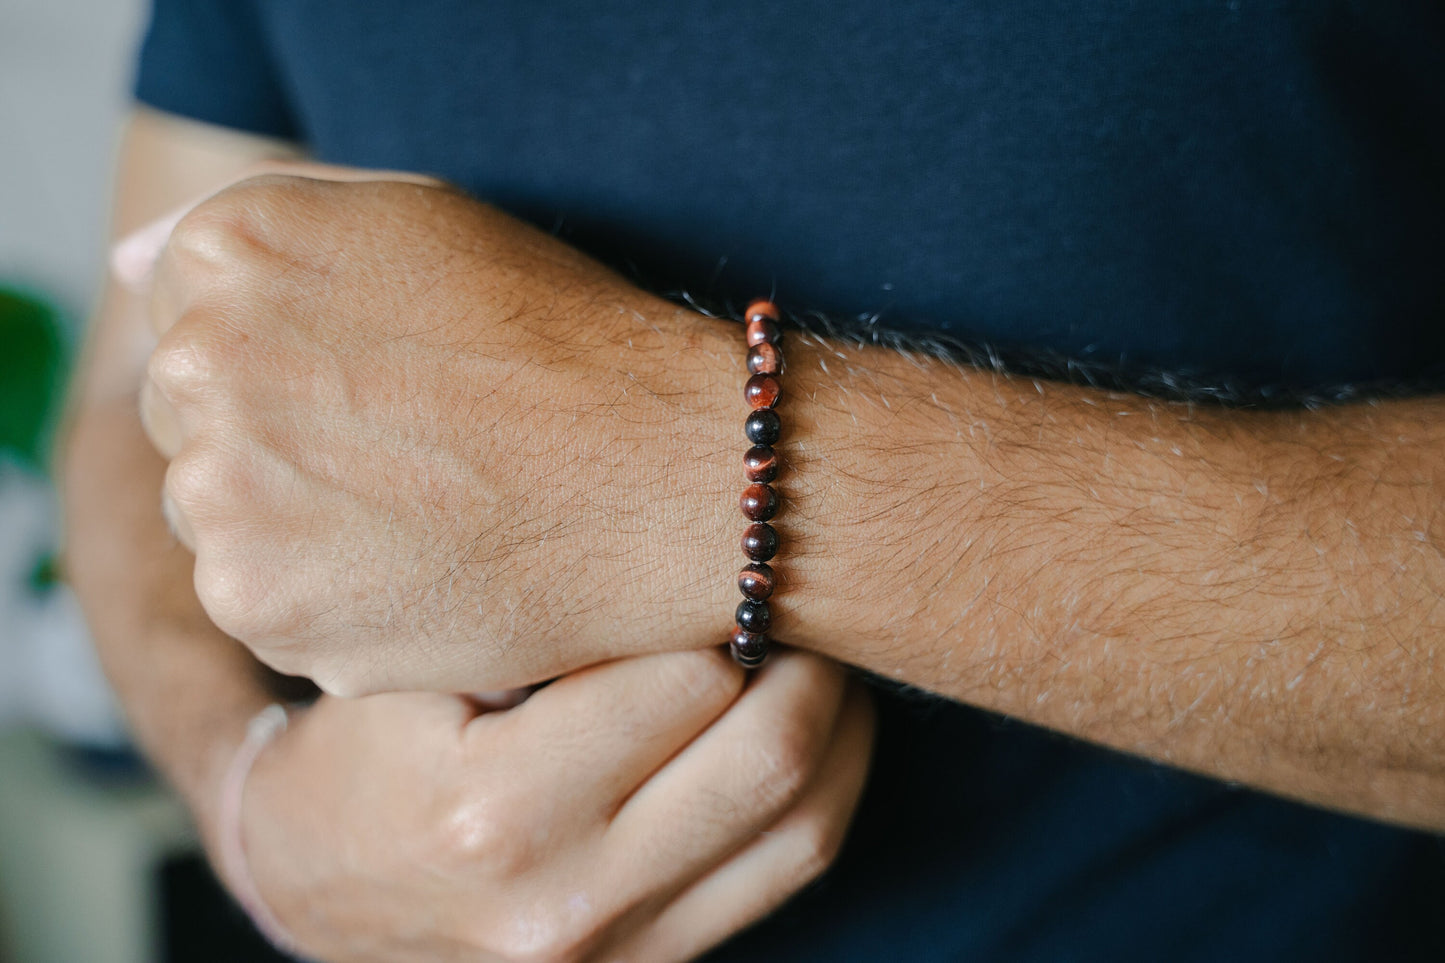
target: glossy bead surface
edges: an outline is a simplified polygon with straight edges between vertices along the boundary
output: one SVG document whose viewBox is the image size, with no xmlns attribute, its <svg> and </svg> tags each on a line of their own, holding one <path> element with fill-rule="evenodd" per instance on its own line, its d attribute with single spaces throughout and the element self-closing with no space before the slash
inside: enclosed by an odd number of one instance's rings
<svg viewBox="0 0 1445 963">
<path fill-rule="evenodd" d="M 745 489 L 740 498 L 740 507 L 744 516 L 754 521 L 767 521 L 774 517 L 780 505 L 780 501 L 777 492 L 766 484 L 754 483 Z"/>
<path fill-rule="evenodd" d="M 730 651 L 737 664 L 747 668 L 753 668 L 762 664 L 767 657 L 770 640 L 765 634 L 748 632 L 740 627 L 736 627 L 730 641 Z"/>
<path fill-rule="evenodd" d="M 775 587 L 775 576 L 771 567 L 765 563 L 750 563 L 739 572 L 738 581 L 739 590 L 746 598 L 763 601 L 771 596 Z"/>
<path fill-rule="evenodd" d="M 760 298 L 750 303 L 744 314 L 745 320 L 750 321 L 757 317 L 767 318 L 776 321 L 780 318 L 780 313 L 777 307 L 771 302 Z"/>
<path fill-rule="evenodd" d="M 775 529 L 765 522 L 754 522 L 747 527 L 741 541 L 742 550 L 746 557 L 755 562 L 766 562 L 775 556 L 779 547 L 779 538 Z"/>
<path fill-rule="evenodd" d="M 747 358 L 747 368 L 750 374 L 777 374 L 781 371 L 782 363 L 782 354 L 777 345 L 767 342 L 750 347 Z"/>
<path fill-rule="evenodd" d="M 775 374 L 753 374 L 745 384 L 745 398 L 750 407 L 757 409 L 775 407 L 781 395 L 781 382 Z"/>
<path fill-rule="evenodd" d="M 738 604 L 735 614 L 738 627 L 747 632 L 755 634 L 764 634 L 771 626 L 771 616 L 768 604 L 763 601 L 745 599 Z"/>
<path fill-rule="evenodd" d="M 744 462 L 745 476 L 750 482 L 761 483 L 767 483 L 772 481 L 777 477 L 779 470 L 779 463 L 775 450 L 769 446 L 763 445 L 755 445 L 744 454 Z"/>
<path fill-rule="evenodd" d="M 755 346 L 766 343 L 776 343 L 780 337 L 780 330 L 775 321 L 763 316 L 755 316 L 748 321 L 746 327 L 746 340 L 749 347 Z"/>
<path fill-rule="evenodd" d="M 749 441 L 757 445 L 770 446 L 778 440 L 781 430 L 781 422 L 777 413 L 768 407 L 751 412 L 745 422 L 745 435 Z"/>
</svg>

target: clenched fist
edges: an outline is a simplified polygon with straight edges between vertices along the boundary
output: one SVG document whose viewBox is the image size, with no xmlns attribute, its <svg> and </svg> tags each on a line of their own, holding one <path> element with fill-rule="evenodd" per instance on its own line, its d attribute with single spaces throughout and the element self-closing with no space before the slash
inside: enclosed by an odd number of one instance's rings
<svg viewBox="0 0 1445 963">
<path fill-rule="evenodd" d="M 610 657 L 721 644 L 726 635 L 737 520 L 729 509 L 738 474 L 742 351 L 736 331 L 647 295 L 572 249 L 443 185 L 319 167 L 303 169 L 329 179 L 270 174 L 237 183 L 195 207 L 178 222 L 153 267 L 150 311 L 159 337 L 141 398 L 149 433 L 170 464 L 164 490 L 173 526 L 196 554 L 195 589 L 213 621 L 277 669 L 311 677 L 333 695 L 404 689 L 463 691 L 523 685 Z"/>
</svg>

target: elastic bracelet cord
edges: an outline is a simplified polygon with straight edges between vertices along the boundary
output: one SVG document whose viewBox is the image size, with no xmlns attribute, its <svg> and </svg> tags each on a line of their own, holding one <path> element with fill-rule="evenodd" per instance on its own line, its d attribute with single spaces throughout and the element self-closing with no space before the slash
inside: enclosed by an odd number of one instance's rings
<svg viewBox="0 0 1445 963">
<path fill-rule="evenodd" d="M 764 663 L 770 647 L 771 614 L 767 601 L 776 587 L 775 573 L 768 563 L 777 553 L 780 543 L 778 533 L 770 523 L 782 504 L 778 493 L 771 485 L 779 473 L 779 459 L 773 446 L 781 435 L 781 423 L 775 409 L 781 398 L 781 378 L 783 358 L 780 346 L 779 311 L 770 301 L 754 301 L 745 312 L 748 378 L 744 390 L 744 398 L 752 410 L 744 424 L 744 434 L 753 445 L 744 456 L 744 474 L 749 482 L 740 499 L 740 508 L 749 522 L 742 539 L 742 550 L 748 561 L 738 575 L 738 586 L 744 598 L 735 611 L 735 625 L 729 646 L 735 661 L 748 669 Z"/>
<path fill-rule="evenodd" d="M 256 928 L 276 949 L 293 956 L 299 955 L 296 941 L 271 911 L 261 896 L 251 873 L 242 830 L 242 803 L 248 777 L 262 751 L 288 727 L 288 713 L 284 706 L 272 703 L 249 721 L 245 738 L 232 758 L 222 783 L 219 816 L 219 855 L 223 873 L 231 884 L 236 901 L 251 919 Z"/>
</svg>

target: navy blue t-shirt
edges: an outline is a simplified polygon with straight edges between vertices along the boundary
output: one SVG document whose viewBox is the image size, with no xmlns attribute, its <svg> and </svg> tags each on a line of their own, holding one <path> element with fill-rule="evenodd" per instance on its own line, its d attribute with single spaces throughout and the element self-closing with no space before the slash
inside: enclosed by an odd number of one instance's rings
<svg viewBox="0 0 1445 963">
<path fill-rule="evenodd" d="M 653 288 L 735 305 L 770 290 L 794 313 L 989 346 L 1017 358 L 1057 357 L 1159 386 L 1181 376 L 1265 399 L 1352 383 L 1434 383 L 1445 367 L 1445 13 L 1434 0 L 1372 2 L 961 0 L 539 3 L 535 0 L 158 0 L 136 82 L 141 101 L 189 117 L 300 141 L 324 161 L 435 172 L 620 267 Z M 1165 769 L 940 700 L 884 691 L 876 767 L 854 830 L 835 870 L 774 917 L 717 951 L 717 960 L 1445 960 L 1445 853 L 1438 839 L 1313 810 Z"/>
</svg>

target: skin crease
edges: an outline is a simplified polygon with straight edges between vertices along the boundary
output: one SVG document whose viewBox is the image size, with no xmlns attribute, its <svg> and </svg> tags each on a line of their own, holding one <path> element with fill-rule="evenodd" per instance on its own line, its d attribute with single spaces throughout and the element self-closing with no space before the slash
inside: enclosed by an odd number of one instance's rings
<svg viewBox="0 0 1445 963">
<path fill-rule="evenodd" d="M 832 862 L 862 790 L 871 753 L 873 716 L 865 690 L 828 659 L 790 652 L 748 679 L 716 649 L 610 662 L 560 680 L 514 710 L 482 713 L 470 698 L 420 694 L 322 700 L 292 715 L 291 726 L 261 755 L 246 784 L 240 831 L 260 893 L 310 957 L 332 960 L 679 960 L 691 958 L 776 908 Z M 66 566 L 137 742 L 187 801 L 209 853 L 218 852 L 220 785 L 251 717 L 274 698 L 254 658 L 208 619 L 193 589 L 194 559 L 169 531 L 158 504 L 166 469 L 142 431 L 137 395 L 155 339 L 146 324 L 148 297 L 113 283 L 106 291 L 73 392 L 60 476 L 68 521 Z M 286 146 L 143 111 L 132 120 L 121 151 L 115 231 L 121 236 L 230 182 L 261 160 L 286 155 Z M 149 292 L 149 281 L 129 273 L 131 284 Z"/>
<path fill-rule="evenodd" d="M 340 692 L 514 686 L 616 655 L 708 644 L 718 612 L 730 609 L 733 469 L 743 410 L 736 404 L 744 354 L 739 329 L 660 302 L 544 235 L 451 192 L 412 185 L 342 184 L 272 177 L 233 187 L 182 220 L 159 264 L 154 322 L 165 333 L 149 372 L 185 427 L 167 489 L 196 534 L 198 590 L 213 618 L 267 661 Z M 775 634 L 789 642 L 936 692 L 1121 748 L 1306 800 L 1420 826 L 1445 829 L 1445 691 L 1436 654 L 1444 581 L 1435 484 L 1445 433 L 1437 397 L 1274 414 L 1206 409 L 960 368 L 930 358 L 808 337 L 787 344 L 784 555 Z M 384 492 L 418 508 L 421 525 L 408 530 Z"/>
</svg>

